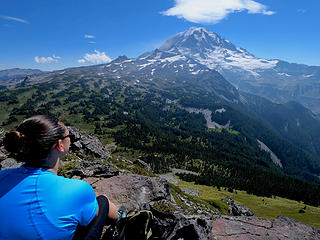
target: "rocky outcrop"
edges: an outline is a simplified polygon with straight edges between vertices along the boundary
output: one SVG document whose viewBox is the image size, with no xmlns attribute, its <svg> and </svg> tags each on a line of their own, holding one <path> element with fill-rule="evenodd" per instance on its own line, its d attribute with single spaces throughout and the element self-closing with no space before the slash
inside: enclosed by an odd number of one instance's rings
<svg viewBox="0 0 320 240">
<path fill-rule="evenodd" d="M 7 154 L 6 156 L 4 149 L 1 149 L 0 147 L 0 161 L 2 161 L 6 159 L 7 158 Z"/>
<path fill-rule="evenodd" d="M 8 154 L 4 148 L 3 143 L 4 132 L 0 127 L 0 170 L 2 170 L 12 168 L 17 168 L 21 166 L 22 164 L 22 163 L 17 161 L 14 159 L 9 157 Z"/>
<path fill-rule="evenodd" d="M 2 160 L 0 164 L 0 170 L 8 169 L 13 168 L 17 168 L 21 166 L 22 166 L 23 163 L 19 162 L 14 159 L 10 158 L 5 158 L 5 160 Z M 6 155 L 3 156 L 7 157 Z"/>
<path fill-rule="evenodd" d="M 155 218 L 155 226 L 153 229 L 153 239 L 163 239 L 173 240 L 182 239 L 203 240 L 207 240 L 211 230 L 213 221 L 210 219 L 203 216 L 197 215 L 198 216 L 191 215 L 187 216 L 182 214 L 176 214 L 160 212 L 153 208 L 149 207 Z"/>
<path fill-rule="evenodd" d="M 171 197 L 168 183 L 164 180 L 157 177 L 149 177 L 138 175 L 127 174 L 127 175 L 116 176 L 109 178 L 85 178 L 84 180 L 91 184 L 95 190 L 97 195 L 105 195 L 114 202 L 117 206 L 123 205 L 130 209 L 138 209 L 147 203 L 162 200 L 171 200 Z"/>
<path fill-rule="evenodd" d="M 221 200 L 227 203 L 229 207 L 229 214 L 235 216 L 252 216 L 254 215 L 253 211 L 246 207 L 235 203 L 235 202 L 230 196 L 223 199 Z"/>
<path fill-rule="evenodd" d="M 137 164 L 141 167 L 146 169 L 150 172 L 153 172 L 151 167 L 150 166 L 150 165 L 143 161 L 139 159 L 137 159 L 132 163 Z"/>
<path fill-rule="evenodd" d="M 96 160 L 92 161 L 88 160 L 79 160 L 75 162 L 75 166 L 65 171 L 63 175 L 70 177 L 78 177 L 82 179 L 84 178 L 91 177 L 102 177 L 107 178 L 118 175 L 119 171 L 116 170 L 109 165 L 104 163 L 100 160 Z"/>
<path fill-rule="evenodd" d="M 187 216 L 180 214 L 179 214 L 175 216 L 175 224 L 173 229 L 171 233 L 164 239 L 172 240 L 181 239 L 204 240 L 208 239 L 208 236 L 212 228 L 212 220 L 205 218 L 202 216 Z"/>
<path fill-rule="evenodd" d="M 220 216 L 213 221 L 213 227 L 209 239 L 212 240 L 289 240 L 287 239 L 294 240 L 320 240 L 320 230 L 316 229 L 294 220 L 286 217 L 279 217 L 275 220 L 270 220 L 254 217 L 240 217 Z"/>
<path fill-rule="evenodd" d="M 128 210 L 147 209 L 153 212 L 155 219 L 155 223 L 153 229 L 153 239 L 174 240 L 180 239 L 207 240 L 212 227 L 212 219 L 209 218 L 203 215 L 185 215 L 180 213 L 164 212 L 160 211 L 153 207 L 153 204 L 159 201 L 164 201 L 167 203 L 171 203 L 174 201 L 171 196 L 168 184 L 166 180 L 156 177 L 150 177 L 128 174 L 109 178 L 92 178 L 94 177 L 83 179 L 92 185 L 97 195 L 101 194 L 105 195 L 118 206 L 122 205 L 126 206 Z"/>
<path fill-rule="evenodd" d="M 79 178 L 81 179 L 91 177 L 100 177 L 107 178 L 118 175 L 119 171 L 113 168 L 106 160 L 110 157 L 110 153 L 97 137 L 80 132 L 77 128 L 73 127 L 68 127 L 70 134 L 71 142 L 70 149 L 70 153 L 73 154 L 73 160 L 69 161 L 63 161 L 62 165 L 67 167 L 61 169 L 63 170 L 58 173 L 67 177 Z"/>
<path fill-rule="evenodd" d="M 97 137 L 90 135 L 82 133 L 76 128 L 74 127 L 68 127 L 70 134 L 72 140 L 71 151 L 78 151 L 93 155 L 93 156 L 104 159 L 109 158 L 110 154 L 106 148 Z"/>
</svg>

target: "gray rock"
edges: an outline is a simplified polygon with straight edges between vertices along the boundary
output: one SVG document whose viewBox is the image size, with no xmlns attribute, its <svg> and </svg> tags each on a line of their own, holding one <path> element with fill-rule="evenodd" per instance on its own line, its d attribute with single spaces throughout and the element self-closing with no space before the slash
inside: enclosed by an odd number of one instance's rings
<svg viewBox="0 0 320 240">
<path fill-rule="evenodd" d="M 96 157 L 104 159 L 109 158 L 110 154 L 106 148 L 97 137 L 90 135 L 82 133 L 76 128 L 74 127 L 68 127 L 72 141 L 72 142 L 70 147 L 71 151 L 77 150 L 81 150 L 88 154 L 92 154 Z"/>
<path fill-rule="evenodd" d="M 123 205 L 127 207 L 129 211 L 138 209 L 145 208 L 146 203 L 151 203 L 162 200 L 167 201 L 171 201 L 169 186 L 165 180 L 157 177 L 149 177 L 137 175 L 132 175 L 128 174 L 109 178 L 98 178 L 94 177 L 83 179 L 92 185 L 97 195 L 105 195 L 114 203 L 119 206 Z M 202 215 L 196 216 L 186 216 L 182 214 L 177 214 L 161 212 L 149 206 L 149 210 L 151 210 L 155 216 L 155 228 L 153 229 L 154 239 L 192 239 L 207 240 L 212 228 L 212 219 L 209 218 Z"/>
<path fill-rule="evenodd" d="M 178 169 L 172 168 L 174 169 L 171 169 L 174 174 L 180 174 L 178 173 L 189 174 L 198 176 L 199 174 L 199 173 L 187 170 L 182 169 Z"/>
<path fill-rule="evenodd" d="M 24 164 L 20 162 L 19 162 L 14 159 L 10 158 L 6 158 L 5 160 L 1 161 L 1 168 L 0 168 L 1 170 L 14 168 L 18 168 L 22 166 Z"/>
<path fill-rule="evenodd" d="M 185 187 L 180 187 L 181 190 L 187 194 L 194 196 L 198 196 L 197 197 L 201 194 L 201 191 L 200 190 L 196 190 Z"/>
<path fill-rule="evenodd" d="M 133 161 L 127 159 L 121 156 L 122 157 L 119 157 L 115 158 L 119 161 L 121 161 L 126 163 L 133 164 Z"/>
<path fill-rule="evenodd" d="M 64 175 L 66 175 L 70 177 L 74 177 L 76 176 L 81 178 L 96 177 L 102 177 L 107 178 L 115 176 L 119 174 L 119 171 L 115 170 L 110 166 L 104 163 L 100 160 L 90 161 L 82 160 L 80 160 L 76 162 L 77 165 L 71 169 L 67 170 Z"/>
<path fill-rule="evenodd" d="M 68 128 L 70 134 L 73 139 L 71 139 L 75 142 L 79 140 L 80 140 L 81 137 L 79 129 L 75 127 L 70 126 L 66 127 Z"/>
<path fill-rule="evenodd" d="M 7 158 L 6 151 L 4 148 L 3 143 L 3 135 L 2 137 L 3 133 L 3 131 L 4 130 L 0 129 L 0 162 L 6 159 Z"/>
<path fill-rule="evenodd" d="M 152 172 L 152 168 L 145 162 L 139 159 L 137 159 L 132 163 L 137 164 L 141 167 L 146 169 L 150 172 Z"/>
<path fill-rule="evenodd" d="M 212 228 L 213 220 L 209 218 L 202 215 L 197 216 L 191 215 L 187 216 L 182 214 L 175 214 L 166 212 L 162 212 L 155 209 L 151 206 L 147 205 L 144 209 L 150 210 L 154 216 L 154 225 L 152 239 L 174 240 L 181 239 L 203 240 L 207 240 Z"/>
<path fill-rule="evenodd" d="M 181 239 L 203 240 L 207 240 L 212 228 L 213 221 L 204 217 L 205 216 L 185 216 L 181 214 L 179 214 L 175 216 L 175 221 L 176 223 L 172 232 L 166 239 L 170 240 Z"/>
<path fill-rule="evenodd" d="M 82 145 L 80 141 L 77 141 L 73 143 L 74 148 L 80 150 L 82 147 Z"/>
<path fill-rule="evenodd" d="M 168 173 L 166 174 L 162 174 L 159 176 L 163 179 L 164 179 L 169 182 L 174 184 L 178 184 L 179 182 L 179 180 L 175 178 L 174 177 L 172 173 Z"/>
<path fill-rule="evenodd" d="M 248 208 L 247 207 L 236 204 L 232 198 L 230 196 L 223 199 L 221 200 L 224 201 L 228 204 L 229 208 L 229 214 L 235 216 L 252 216 L 254 215 L 253 211 Z"/>
<path fill-rule="evenodd" d="M 105 178 L 101 179 L 92 177 L 83 179 L 92 185 L 97 195 L 104 195 L 108 197 L 114 203 L 119 206 L 123 205 L 129 209 L 138 209 L 147 203 L 164 199 L 169 200 L 171 199 L 169 190 L 169 186 L 165 180 L 155 177 L 149 177 L 129 174 L 127 175 L 116 176 L 109 178 Z"/>
<path fill-rule="evenodd" d="M 5 151 L 2 151 L 1 147 L 0 149 L 0 161 L 2 161 L 6 159 L 7 157 L 7 155 L 3 152 Z"/>
<path fill-rule="evenodd" d="M 320 230 L 316 229 L 294 220 L 286 217 L 278 217 L 275 221 L 254 217 L 248 217 L 242 216 L 236 217 L 224 216 L 220 216 L 213 221 L 213 227 L 209 237 L 210 240 L 289 240 L 300 240 L 304 239 L 309 240 L 320 240 Z"/>
</svg>

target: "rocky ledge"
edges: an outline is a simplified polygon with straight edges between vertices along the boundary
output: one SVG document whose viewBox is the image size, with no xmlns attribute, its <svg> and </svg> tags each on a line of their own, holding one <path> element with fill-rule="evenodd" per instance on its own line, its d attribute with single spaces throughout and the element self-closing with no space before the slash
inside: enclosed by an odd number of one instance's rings
<svg viewBox="0 0 320 240">
<path fill-rule="evenodd" d="M 129 210 L 142 209 L 147 209 L 153 212 L 155 219 L 155 225 L 153 229 L 153 239 L 208 239 L 208 237 L 212 228 L 212 219 L 203 215 L 186 215 L 179 213 L 175 206 L 174 200 L 170 192 L 170 188 L 166 180 L 156 177 L 150 177 L 130 174 L 106 178 L 99 178 L 91 177 L 83 179 L 92 185 L 97 195 L 105 195 L 118 206 L 125 205 Z M 155 206 L 159 204 L 159 202 L 168 206 L 170 205 L 173 211 L 169 212 L 159 211 Z"/>
<path fill-rule="evenodd" d="M 244 217 L 220 216 L 215 219 L 213 223 L 213 227 L 209 239 L 216 240 L 289 240 L 320 240 L 320 230 L 316 229 L 294 220 L 286 217 L 281 216 L 274 220 L 273 221 L 265 219 L 254 217 Z"/>
</svg>

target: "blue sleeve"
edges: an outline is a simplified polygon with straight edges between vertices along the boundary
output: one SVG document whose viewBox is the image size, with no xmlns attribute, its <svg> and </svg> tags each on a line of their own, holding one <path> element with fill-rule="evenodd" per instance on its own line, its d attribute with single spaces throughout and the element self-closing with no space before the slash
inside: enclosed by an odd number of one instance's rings
<svg viewBox="0 0 320 240">
<path fill-rule="evenodd" d="M 80 225 L 83 226 L 87 226 L 94 218 L 98 210 L 98 205 L 95 194 L 94 190 L 91 186 L 91 185 L 84 181 L 80 181 L 83 182 L 78 190 L 77 199 L 77 204 L 79 208 L 79 211 L 77 215 L 78 220 Z"/>
</svg>

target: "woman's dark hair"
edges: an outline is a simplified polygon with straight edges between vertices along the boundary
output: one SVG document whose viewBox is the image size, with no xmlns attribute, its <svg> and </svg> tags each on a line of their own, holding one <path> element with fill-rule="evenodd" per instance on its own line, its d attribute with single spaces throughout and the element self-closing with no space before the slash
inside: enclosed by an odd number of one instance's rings
<svg viewBox="0 0 320 240">
<path fill-rule="evenodd" d="M 6 134 L 3 141 L 4 146 L 7 151 L 15 155 L 15 159 L 28 163 L 33 163 L 30 165 L 36 165 L 39 160 L 46 158 L 49 154 L 52 147 L 56 141 L 64 136 L 66 129 L 64 125 L 56 119 L 48 116 L 42 115 L 31 117 L 25 120 L 17 127 L 16 131 L 11 131 Z"/>
</svg>

